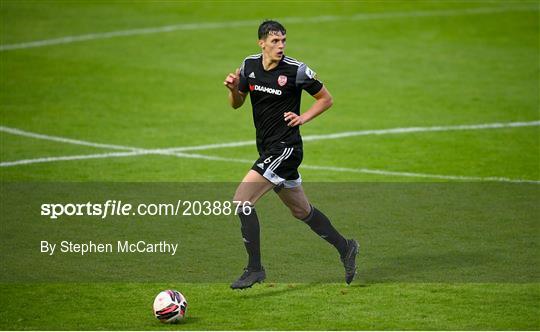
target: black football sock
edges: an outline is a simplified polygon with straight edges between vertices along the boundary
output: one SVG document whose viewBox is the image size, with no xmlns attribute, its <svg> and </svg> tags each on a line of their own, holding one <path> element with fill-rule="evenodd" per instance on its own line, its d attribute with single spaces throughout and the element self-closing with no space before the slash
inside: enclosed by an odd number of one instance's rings
<svg viewBox="0 0 540 332">
<path fill-rule="evenodd" d="M 332 225 L 329 219 L 321 212 L 317 209 L 311 205 L 311 212 L 306 218 L 302 219 L 314 232 L 331 244 L 337 249 L 341 257 L 345 257 L 347 250 L 347 241 Z"/>
<path fill-rule="evenodd" d="M 257 270 L 261 270 L 260 243 L 260 228 L 258 218 L 254 207 L 251 207 L 250 213 L 244 213 L 245 208 L 240 208 L 238 212 L 239 217 L 241 222 L 241 231 L 245 247 L 249 257 L 248 264 L 248 268 Z"/>
</svg>

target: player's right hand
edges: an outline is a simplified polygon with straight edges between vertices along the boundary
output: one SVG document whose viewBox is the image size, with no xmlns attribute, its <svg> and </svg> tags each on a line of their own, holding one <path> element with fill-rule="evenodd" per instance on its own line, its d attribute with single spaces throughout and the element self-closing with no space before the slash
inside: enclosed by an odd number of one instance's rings
<svg viewBox="0 0 540 332">
<path fill-rule="evenodd" d="M 224 85 L 230 90 L 236 90 L 238 89 L 240 74 L 240 70 L 238 67 L 233 75 L 233 73 L 228 74 L 224 81 Z"/>
</svg>

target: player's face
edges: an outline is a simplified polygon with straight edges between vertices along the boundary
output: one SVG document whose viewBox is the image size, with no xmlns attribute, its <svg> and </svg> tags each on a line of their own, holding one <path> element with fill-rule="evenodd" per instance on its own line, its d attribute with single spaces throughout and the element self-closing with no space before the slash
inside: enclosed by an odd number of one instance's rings
<svg viewBox="0 0 540 332">
<path fill-rule="evenodd" d="M 259 44 L 264 54 L 265 58 L 271 59 L 271 61 L 279 61 L 283 57 L 284 51 L 286 44 L 286 36 L 280 32 L 272 32 L 264 39 L 259 40 Z"/>
</svg>

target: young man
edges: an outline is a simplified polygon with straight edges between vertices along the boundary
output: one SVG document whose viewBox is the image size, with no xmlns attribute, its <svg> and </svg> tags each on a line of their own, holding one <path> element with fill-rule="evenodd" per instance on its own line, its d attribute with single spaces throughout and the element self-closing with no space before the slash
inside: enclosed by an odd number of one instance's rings
<svg viewBox="0 0 540 332">
<path fill-rule="evenodd" d="M 322 83 L 316 79 L 315 74 L 307 65 L 283 54 L 286 44 L 286 30 L 279 22 L 269 20 L 263 22 L 258 29 L 258 43 L 263 53 L 246 57 L 240 69 L 226 77 L 224 84 L 229 90 L 229 102 L 234 109 L 242 106 L 248 93 L 250 94 L 256 133 L 257 148 L 260 156 L 237 188 L 234 199 L 251 205 L 251 209 L 241 209 L 237 210 L 241 223 L 241 230 L 249 261 L 244 273 L 230 287 L 234 289 L 244 289 L 264 280 L 266 276 L 260 257 L 260 238 L 259 223 L 254 204 L 267 192 L 273 188 L 295 217 L 303 221 L 317 234 L 335 247 L 338 251 L 345 269 L 345 279 L 347 284 L 351 284 L 356 272 L 356 256 L 358 252 L 358 243 L 354 239 L 346 240 L 332 225 L 330 221 L 325 215 L 310 204 L 301 185 L 301 179 L 298 169 L 303 157 L 303 147 L 299 127 L 308 122 L 332 106 L 332 97 Z M 315 102 L 307 111 L 300 115 L 300 102 L 303 89 L 315 97 Z"/>
</svg>

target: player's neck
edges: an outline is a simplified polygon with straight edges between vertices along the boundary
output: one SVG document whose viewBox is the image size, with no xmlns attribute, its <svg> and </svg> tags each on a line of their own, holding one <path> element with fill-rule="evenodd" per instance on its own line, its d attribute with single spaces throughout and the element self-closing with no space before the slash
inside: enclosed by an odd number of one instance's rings
<svg viewBox="0 0 540 332">
<path fill-rule="evenodd" d="M 265 56 L 263 53 L 262 60 L 263 70 L 268 71 L 273 69 L 277 67 L 280 61 L 281 60 L 272 60 L 269 56 Z"/>
</svg>

